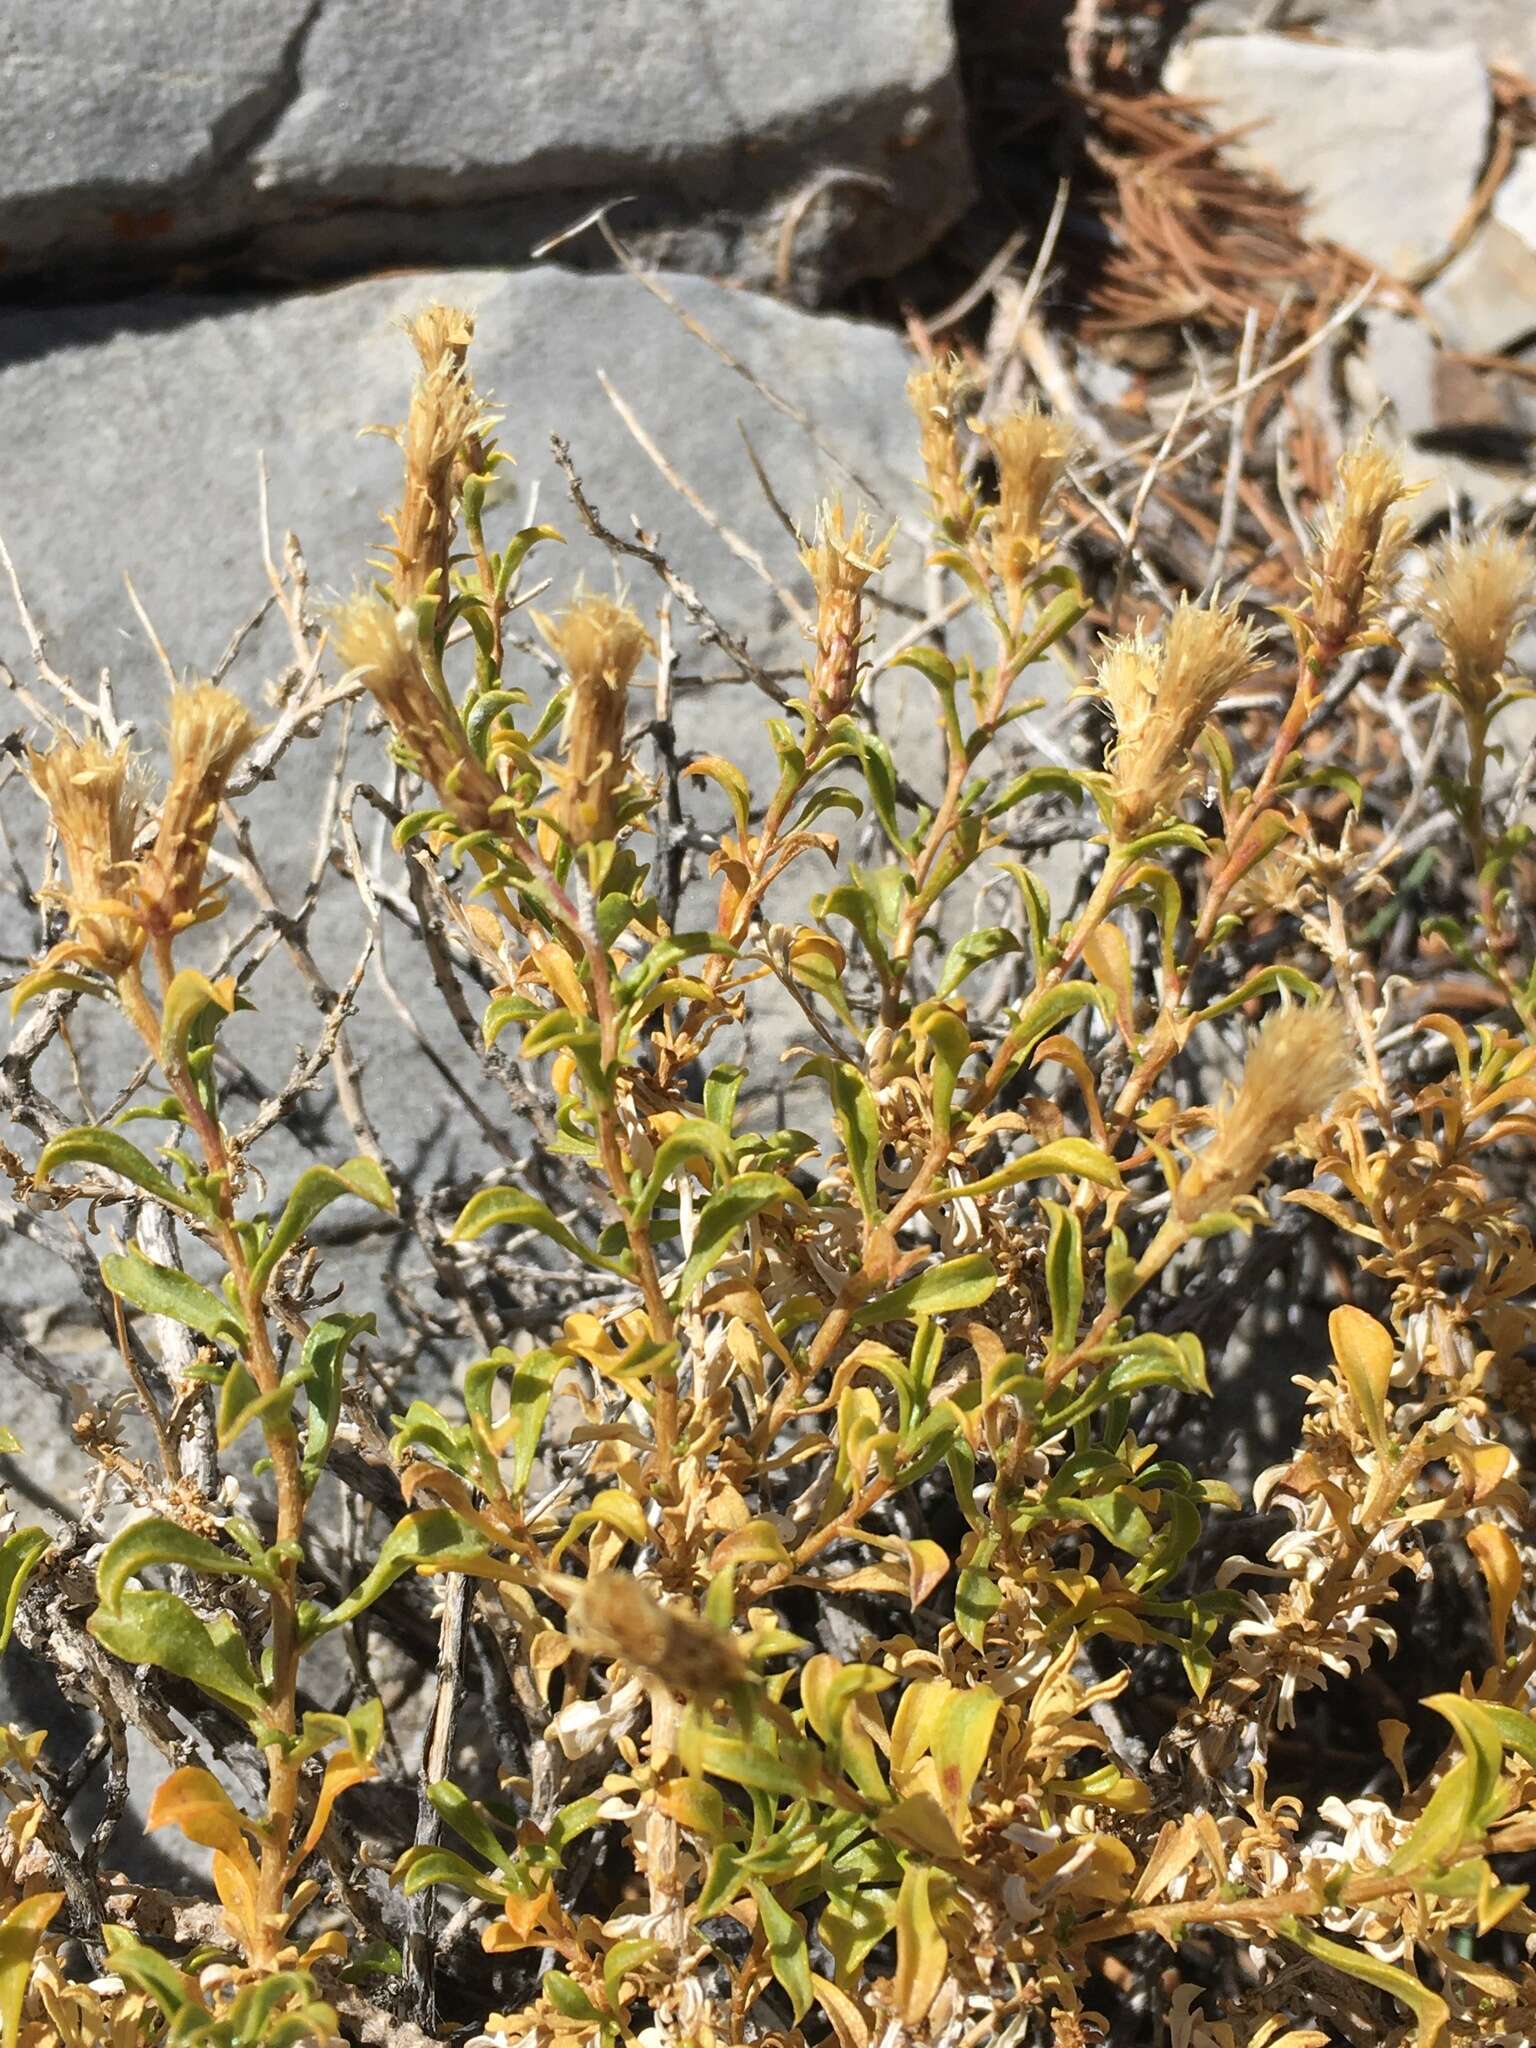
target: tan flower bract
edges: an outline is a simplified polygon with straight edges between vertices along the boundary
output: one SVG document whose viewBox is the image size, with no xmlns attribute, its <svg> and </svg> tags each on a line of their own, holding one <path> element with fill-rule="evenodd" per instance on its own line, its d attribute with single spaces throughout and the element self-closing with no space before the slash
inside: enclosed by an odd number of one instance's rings
<svg viewBox="0 0 1536 2048">
<path fill-rule="evenodd" d="M 140 868 L 139 889 L 145 920 L 151 929 L 165 933 L 199 917 L 204 906 L 203 879 L 225 789 L 233 770 L 257 739 L 259 728 L 243 703 L 230 691 L 210 682 L 179 689 L 172 695 L 169 723 L 170 772 L 154 841 Z"/>
<path fill-rule="evenodd" d="M 1180 1181 L 1174 1198 L 1177 1211 L 1187 1219 L 1195 1219 L 1250 1193 L 1273 1160 L 1294 1142 L 1304 1126 L 1321 1116 L 1356 1075 L 1357 1063 L 1345 1021 L 1336 1006 L 1326 1002 L 1310 1007 L 1284 1007 L 1272 1013 L 1253 1038 L 1236 1091 L 1217 1110 L 1213 1133 Z"/>
<path fill-rule="evenodd" d="M 1193 779 L 1192 749 L 1227 695 L 1251 679 L 1260 667 L 1255 630 L 1233 607 L 1203 607 L 1181 602 L 1158 641 L 1141 633 L 1107 644 L 1097 668 L 1096 689 L 1111 711 L 1116 735 L 1108 760 L 1115 832 L 1122 841 L 1132 839 L 1175 812 Z"/>
<path fill-rule="evenodd" d="M 27 759 L 33 782 L 49 810 L 69 875 L 69 885 L 56 891 L 68 913 L 71 929 L 88 965 L 112 976 L 135 961 L 144 941 L 142 930 L 123 904 L 132 897 L 136 880 L 135 843 L 145 812 L 149 783 L 125 744 L 109 749 L 99 740 L 62 737 L 43 752 L 29 751 Z"/>
<path fill-rule="evenodd" d="M 1512 638 L 1536 608 L 1536 557 L 1526 539 L 1494 529 L 1471 539 L 1448 541 L 1435 558 L 1421 589 L 1421 606 L 1446 651 L 1448 684 L 1468 712 L 1484 716 L 1497 696 Z"/>
</svg>

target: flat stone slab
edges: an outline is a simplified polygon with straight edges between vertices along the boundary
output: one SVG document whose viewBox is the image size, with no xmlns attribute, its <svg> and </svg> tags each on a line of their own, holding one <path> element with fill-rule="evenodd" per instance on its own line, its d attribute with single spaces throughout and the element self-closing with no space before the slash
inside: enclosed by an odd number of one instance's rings
<svg viewBox="0 0 1536 2048">
<path fill-rule="evenodd" d="M 792 233 L 792 268 L 802 288 L 835 256 L 841 279 L 885 273 L 915 257 L 963 207 L 971 191 L 948 0 L 888 0 L 877 10 L 830 10 L 823 0 L 778 0 L 770 9 L 723 0 L 459 0 L 451 12 L 410 0 L 93 0 L 10 0 L 0 21 L 0 284 L 30 278 L 67 293 L 81 267 L 123 274 L 216 258 L 280 276 L 449 258 L 506 265 L 598 203 L 624 199 L 623 225 L 676 265 L 768 279 L 778 266 L 787 210 L 807 198 Z"/>
<path fill-rule="evenodd" d="M 1529 73 L 1536 68 L 1536 9 L 1529 0 L 1305 0 L 1305 4 L 1293 4 L 1279 15 L 1279 25 L 1294 19 L 1326 38 L 1371 48 L 1398 46 L 1439 48 L 1472 40 L 1485 60 L 1511 62 Z M 1230 31 L 1248 29 L 1260 11 L 1255 0 L 1196 0 L 1190 14 L 1190 26 Z"/>
<path fill-rule="evenodd" d="M 397 321 L 434 298 L 477 307 L 476 379 L 506 409 L 500 440 L 516 457 L 512 501 L 491 525 L 505 535 L 532 519 L 556 524 L 570 541 L 535 558 L 536 576 L 554 578 L 541 607 L 556 608 L 579 584 L 612 590 L 617 572 L 606 551 L 584 536 L 550 453 L 550 432 L 561 432 L 603 521 L 627 537 L 633 515 L 658 534 L 669 558 L 761 660 L 797 681 L 807 645 L 783 600 L 674 492 L 632 439 L 597 383 L 602 367 L 681 478 L 760 554 L 783 589 L 809 595 L 792 546 L 752 472 L 739 421 L 783 505 L 808 527 L 820 494 L 872 495 L 879 521 L 916 518 L 917 435 L 903 396 L 911 360 L 901 337 L 875 325 L 810 313 L 695 279 L 664 279 L 682 309 L 782 401 L 776 405 L 637 282 L 551 269 L 399 276 L 264 303 L 156 302 L 0 316 L 0 526 L 56 662 L 90 688 L 105 663 L 151 754 L 159 747 L 167 687 L 122 583 L 128 574 L 178 670 L 206 674 L 263 595 L 257 461 L 265 454 L 275 545 L 289 527 L 302 538 L 316 594 L 352 589 L 386 537 L 379 511 L 398 497 L 398 450 L 360 427 L 402 417 L 415 359 Z M 382 998 L 371 989 L 356 1037 L 369 1063 L 364 1092 L 398 1159 L 442 1173 L 485 1170 L 481 1141 Z M 765 797 L 775 772 L 763 722 L 776 709 L 674 611 L 680 743 L 733 754 Z M 292 749 L 275 784 L 242 801 L 287 907 L 300 899 L 332 760 L 335 713 L 325 740 Z M 259 1015 L 240 1021 L 241 1047 L 266 1089 L 283 1079 L 320 1019 L 280 954 L 258 976 Z M 351 887 L 333 877 L 316 924 L 315 950 L 339 986 L 356 956 L 362 927 Z M 460 1048 L 422 965 L 395 932 L 388 965 L 450 1061 Z M 265 684 L 292 657 L 270 619 L 244 648 L 230 682 L 269 719 Z M 40 860 L 40 814 L 18 779 L 3 796 L 9 830 L 35 872 Z M 923 602 L 922 535 L 900 535 L 889 585 L 917 605 Z M 915 692 L 907 732 L 931 730 L 931 691 L 907 670 L 883 678 L 884 706 Z M 346 773 L 387 788 L 391 769 L 381 739 L 357 729 Z M 8 597 L 0 593 L 0 658 L 24 675 L 30 660 Z M 26 953 L 37 933 L 9 898 L 0 910 L 5 952 Z M 654 620 L 662 588 L 641 564 L 621 569 L 636 605 Z M 548 685 L 529 656 L 512 665 L 538 696 Z M 822 446 L 782 406 L 815 420 Z M 344 1127 L 331 1124 L 329 1143 L 350 1148 Z M 28 723 L 13 704 L 8 729 Z"/>
<path fill-rule="evenodd" d="M 1338 242 L 1393 277 L 1415 279 L 1443 258 L 1465 213 L 1482 171 L 1489 139 L 1491 93 L 1482 58 L 1470 40 L 1435 48 L 1353 48 L 1257 33 L 1195 37 L 1175 51 L 1164 73 L 1169 91 L 1212 102 L 1208 118 L 1220 127 L 1256 125 L 1229 146 L 1233 157 L 1305 196 L 1311 233 Z"/>
</svg>

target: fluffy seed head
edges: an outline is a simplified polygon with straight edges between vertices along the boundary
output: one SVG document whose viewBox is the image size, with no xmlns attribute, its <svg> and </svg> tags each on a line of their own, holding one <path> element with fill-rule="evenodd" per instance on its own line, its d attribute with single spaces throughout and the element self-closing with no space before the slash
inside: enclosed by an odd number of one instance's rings
<svg viewBox="0 0 1536 2048">
<path fill-rule="evenodd" d="M 363 590 L 336 608 L 330 620 L 332 643 L 346 669 L 361 671 L 363 680 L 384 711 L 411 765 L 433 786 L 464 830 L 484 829 L 501 790 L 468 745 L 457 717 L 442 704 L 421 664 L 417 616 L 409 608 L 397 607 L 377 590 Z"/>
<path fill-rule="evenodd" d="M 1108 643 L 1097 671 L 1096 688 L 1113 715 L 1117 737 L 1109 758 L 1114 832 L 1121 841 L 1133 838 L 1173 811 L 1187 790 L 1193 771 L 1189 754 L 1227 693 L 1250 679 L 1260 666 L 1255 633 L 1234 607 L 1198 607 L 1185 601 L 1173 615 L 1159 643 L 1139 633 Z"/>
<path fill-rule="evenodd" d="M 570 1603 L 570 1617 L 574 1634 L 589 1654 L 617 1658 L 638 1673 L 691 1697 L 709 1699 L 728 1691 L 745 1678 L 745 1664 L 734 1638 L 686 1609 L 661 1603 L 627 1573 L 601 1570 L 579 1583 Z"/>
<path fill-rule="evenodd" d="M 642 656 L 652 644 L 640 617 L 624 602 L 600 595 L 580 596 L 557 620 L 534 614 L 540 633 L 560 660 L 568 678 L 569 696 L 563 732 L 564 752 L 559 823 L 573 845 L 612 840 L 619 827 L 619 800 L 631 767 L 625 748 L 628 689 Z"/>
<path fill-rule="evenodd" d="M 1420 606 L 1445 647 L 1449 684 L 1454 695 L 1469 713 L 1487 713 L 1497 696 L 1511 638 L 1536 606 L 1536 560 L 1526 540 L 1495 529 L 1465 541 L 1450 541 L 1441 549 L 1423 585 Z"/>
<path fill-rule="evenodd" d="M 1312 630 L 1321 649 L 1331 657 L 1356 644 L 1372 627 L 1411 529 L 1403 505 L 1416 493 L 1407 483 L 1400 462 L 1368 436 L 1340 457 L 1336 493 L 1320 519 L 1306 575 L 1312 602 Z"/>
<path fill-rule="evenodd" d="M 1027 582 L 1050 549 L 1050 531 L 1057 519 L 1054 501 L 1074 451 L 1075 437 L 1067 426 L 1032 404 L 984 428 L 998 472 L 998 502 L 991 519 L 989 544 L 993 569 L 1003 586 L 1014 625 L 1019 622 Z"/>
<path fill-rule="evenodd" d="M 869 582 L 887 564 L 893 532 L 876 541 L 866 513 L 861 509 L 850 532 L 840 500 L 830 500 L 820 506 L 814 543 L 802 550 L 801 559 L 816 592 L 815 659 L 808 671 L 812 712 L 821 726 L 848 709 L 856 693 L 863 640 L 863 591 Z"/>
<path fill-rule="evenodd" d="M 399 440 L 404 464 L 404 486 L 400 510 L 389 521 L 395 535 L 391 556 L 395 597 L 399 605 L 412 605 L 434 590 L 441 605 L 447 602 L 448 571 L 455 519 L 456 466 L 467 452 L 471 463 L 480 436 L 490 423 L 466 371 L 466 355 L 474 329 L 473 317 L 460 309 L 433 305 L 425 309 L 407 328 L 422 364 Z"/>
<path fill-rule="evenodd" d="M 168 933 L 205 915 L 203 877 L 217 822 L 218 809 L 234 767 L 256 739 L 259 729 L 235 694 L 213 683 L 200 683 L 173 692 L 170 716 L 171 771 L 153 848 L 141 867 L 140 896 L 149 927 Z"/>
<path fill-rule="evenodd" d="M 1292 1143 L 1303 1126 L 1322 1115 L 1355 1077 L 1356 1061 L 1344 1017 L 1331 1001 L 1307 1007 L 1287 1006 L 1269 1014 L 1252 1040 L 1238 1088 L 1219 1111 L 1214 1132 L 1183 1177 L 1174 1198 L 1175 1212 L 1191 1222 L 1251 1192 L 1272 1160 Z"/>
<path fill-rule="evenodd" d="M 907 397 L 919 423 L 921 457 L 935 525 L 950 539 L 963 540 L 973 531 L 980 511 L 976 499 L 965 479 L 965 468 L 959 437 L 967 379 L 958 357 L 950 356 L 912 373 L 907 382 Z"/>
<path fill-rule="evenodd" d="M 143 931 L 128 909 L 135 873 L 133 846 L 144 812 L 145 781 L 125 744 L 110 750 L 96 737 L 78 741 L 65 736 L 44 752 L 28 751 L 31 780 L 49 809 L 67 867 L 69 886 L 51 892 L 66 907 L 77 950 L 72 957 L 115 977 L 136 959 L 143 942 Z"/>
</svg>

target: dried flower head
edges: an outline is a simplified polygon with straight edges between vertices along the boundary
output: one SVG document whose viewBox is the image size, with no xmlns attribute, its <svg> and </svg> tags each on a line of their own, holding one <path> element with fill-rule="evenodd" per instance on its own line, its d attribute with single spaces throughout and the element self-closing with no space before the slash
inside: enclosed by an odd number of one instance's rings
<svg viewBox="0 0 1536 2048">
<path fill-rule="evenodd" d="M 218 809 L 234 767 L 255 740 L 258 729 L 244 705 L 231 692 L 210 682 L 177 690 L 172 697 L 170 719 L 170 776 L 153 847 L 140 870 L 140 899 L 148 928 L 165 934 L 197 920 L 204 912 L 203 877 L 216 826 Z"/>
<path fill-rule="evenodd" d="M 1191 750 L 1228 692 L 1251 679 L 1260 666 L 1255 630 L 1240 617 L 1236 607 L 1201 607 L 1185 602 L 1174 613 L 1159 643 L 1139 633 L 1108 643 L 1097 670 L 1096 688 L 1113 715 L 1117 736 L 1109 758 L 1113 829 L 1117 840 L 1131 840 L 1176 809 L 1192 776 Z"/>
<path fill-rule="evenodd" d="M 1272 1160 L 1295 1140 L 1302 1127 L 1323 1114 L 1356 1075 L 1356 1059 L 1342 1012 L 1329 1000 L 1307 1007 L 1285 1006 L 1269 1015 L 1252 1040 L 1239 1086 L 1218 1111 L 1214 1132 L 1181 1180 L 1173 1200 L 1176 1216 L 1191 1223 L 1251 1192 Z"/>
<path fill-rule="evenodd" d="M 559 771 L 561 794 L 559 823 L 573 845 L 612 840 L 620 826 L 619 803 L 631 766 L 625 747 L 628 687 L 643 655 L 653 643 L 638 615 L 623 601 L 592 594 L 579 597 L 557 620 L 535 613 L 538 630 L 560 660 L 568 678 L 569 695 L 563 731 L 564 759 Z"/>
<path fill-rule="evenodd" d="M 1019 624 L 1027 583 L 1051 548 L 1050 532 L 1058 517 L 1054 502 L 1074 451 L 1075 438 L 1070 428 L 1032 404 L 984 427 L 984 434 L 994 456 L 998 478 L 998 502 L 990 519 L 989 543 L 992 566 L 1006 594 L 1011 623 Z"/>
<path fill-rule="evenodd" d="M 949 356 L 911 374 L 907 384 L 907 397 L 919 423 L 921 456 L 934 522 L 948 538 L 959 541 L 971 535 L 980 511 L 974 494 L 966 480 L 959 435 L 968 380 L 958 357 Z"/>
<path fill-rule="evenodd" d="M 1339 458 L 1337 490 L 1320 518 L 1305 578 L 1311 595 L 1311 628 L 1323 659 L 1332 660 L 1371 631 L 1410 531 L 1410 523 L 1402 507 L 1417 490 L 1408 484 L 1399 461 L 1368 436 Z"/>
<path fill-rule="evenodd" d="M 808 670 L 812 713 L 821 726 L 847 710 L 856 693 L 863 640 L 863 591 L 871 578 L 885 568 L 894 531 L 875 541 L 866 513 L 861 510 L 849 532 L 840 500 L 830 500 L 820 506 L 814 543 L 802 550 L 801 558 L 817 596 L 814 661 Z"/>
<path fill-rule="evenodd" d="M 1536 606 L 1536 558 L 1526 540 L 1495 529 L 1465 541 L 1451 540 L 1440 550 L 1421 590 L 1421 608 L 1445 647 L 1449 685 L 1467 712 L 1485 716 L 1498 696 L 1511 638 Z"/>
<path fill-rule="evenodd" d="M 465 831 L 485 829 L 501 791 L 497 782 L 469 746 L 456 712 L 442 702 L 425 672 L 420 655 L 418 621 L 410 608 L 398 608 L 375 589 L 357 592 L 334 611 L 331 620 L 332 643 L 347 670 L 357 670 L 387 716 L 413 768 L 427 779 Z"/>
<path fill-rule="evenodd" d="M 143 944 L 143 931 L 128 906 L 135 874 L 133 847 L 143 817 L 146 783 L 125 744 L 109 750 L 97 737 L 79 741 L 66 737 L 58 740 L 44 753 L 29 750 L 28 761 L 33 783 L 49 809 L 69 874 L 69 886 L 52 892 L 67 910 L 74 942 L 60 954 L 113 977 L 134 962 Z"/>
<path fill-rule="evenodd" d="M 441 605 L 446 603 L 456 492 L 464 452 L 486 429 L 490 421 L 466 373 L 466 354 L 473 331 L 473 317 L 458 309 L 431 305 L 408 328 L 422 364 L 399 440 L 404 462 L 405 481 L 400 511 L 389 520 L 396 539 L 391 550 L 394 592 L 399 605 L 412 605 L 434 590 Z"/>
<path fill-rule="evenodd" d="M 707 1699 L 721 1695 L 742 1682 L 746 1674 L 745 1661 L 733 1637 L 687 1609 L 659 1602 L 635 1578 L 619 1571 L 599 1571 L 577 1584 L 570 1603 L 571 1630 L 588 1654 L 616 1658 L 637 1673 L 693 1698 Z"/>
</svg>

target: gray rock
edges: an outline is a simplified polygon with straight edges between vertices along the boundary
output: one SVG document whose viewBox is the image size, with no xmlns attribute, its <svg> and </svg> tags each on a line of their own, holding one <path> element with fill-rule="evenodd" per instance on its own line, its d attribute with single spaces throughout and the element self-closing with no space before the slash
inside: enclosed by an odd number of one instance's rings
<svg viewBox="0 0 1536 2048">
<path fill-rule="evenodd" d="M 1198 38 L 1176 50 L 1164 74 L 1169 90 L 1214 102 L 1211 118 L 1225 125 L 1261 123 L 1230 146 L 1234 157 L 1306 196 L 1312 233 L 1339 242 L 1389 274 L 1411 280 L 1443 256 L 1474 192 L 1486 155 L 1492 98 L 1481 58 L 1470 41 L 1435 49 L 1357 49 L 1257 34 Z"/>
<path fill-rule="evenodd" d="M 1536 330 L 1536 246 L 1496 216 L 1483 221 L 1470 240 L 1423 293 L 1423 304 L 1449 347 L 1474 353 L 1499 354 Z"/>
<path fill-rule="evenodd" d="M 1402 46 L 1440 48 L 1472 40 L 1485 60 L 1513 62 L 1528 72 L 1536 67 L 1536 11 L 1527 0 L 1282 0 L 1278 8 L 1261 0 L 1197 0 L 1190 13 L 1191 26 L 1225 31 L 1247 29 L 1260 23 L 1270 28 L 1300 23 L 1329 39 L 1371 48 Z"/>
<path fill-rule="evenodd" d="M 403 0 L 201 0 L 194 8 L 137 0 L 59 8 L 49 0 L 11 0 L 0 35 L 0 249 L 10 278 L 46 273 L 50 287 L 68 292 L 82 265 L 124 273 L 213 256 L 282 275 L 446 259 L 508 264 L 600 202 L 628 197 L 624 225 L 676 265 L 771 277 L 786 209 L 823 173 L 841 174 L 807 204 L 793 235 L 795 283 L 805 289 L 834 258 L 840 280 L 893 270 L 919 252 L 965 203 L 970 190 L 952 30 L 945 0 L 891 0 L 878 11 L 829 11 L 821 0 L 750 9 L 722 0 L 461 0 L 450 15 Z"/>
<path fill-rule="evenodd" d="M 636 283 L 549 271 L 396 277 L 278 302 L 133 305 L 0 317 L 0 525 L 57 662 L 85 680 L 109 663 L 123 702 L 155 739 L 166 688 L 122 584 L 127 571 L 178 669 L 205 673 L 264 593 L 258 518 L 258 455 L 266 453 L 273 527 L 301 535 L 317 591 L 350 589 L 383 536 L 378 513 L 398 491 L 398 451 L 360 426 L 401 417 L 414 358 L 394 322 L 432 297 L 465 300 L 479 309 L 478 379 L 506 410 L 501 440 L 519 459 L 505 531 L 536 513 L 571 537 L 541 561 L 554 605 L 582 578 L 611 588 L 615 569 L 604 551 L 583 537 L 550 457 L 550 431 L 562 432 L 603 519 L 628 534 L 631 513 L 660 534 L 669 556 L 764 661 L 797 671 L 805 644 L 781 602 L 666 484 L 620 423 L 596 381 L 601 365 L 686 482 L 767 559 L 781 584 L 803 587 L 793 549 L 755 480 L 736 422 L 743 424 L 781 502 L 807 523 L 820 492 L 876 493 L 882 520 L 913 512 L 917 449 L 902 390 L 910 361 L 898 336 L 870 325 L 815 315 L 695 280 L 667 280 L 682 306 L 773 391 L 816 421 L 830 454 Z M 485 1149 L 427 1062 L 375 995 L 359 1039 L 369 1063 L 364 1090 L 403 1165 L 428 1154 L 436 1171 L 484 1171 Z M 772 770 L 762 719 L 773 708 L 678 618 L 680 735 L 685 746 L 728 748 L 763 787 Z M 274 788 L 256 792 L 247 806 L 287 904 L 298 901 L 331 753 L 319 744 L 292 752 Z M 261 1013 L 227 1034 L 269 1088 L 319 1027 L 313 1006 L 279 954 L 257 979 Z M 340 883 L 317 919 L 315 948 L 339 982 L 357 953 L 358 907 Z M 450 1062 L 459 1048 L 439 1001 L 397 937 L 388 959 Z M 253 702 L 287 655 L 270 622 L 249 643 L 231 679 Z M 890 580 L 894 592 L 922 601 L 921 545 L 903 536 Z M 36 806 L 14 782 L 4 800 L 14 840 L 36 848 Z M 390 772 L 379 740 L 356 741 L 348 773 L 383 783 Z M 22 671 L 26 647 L 7 604 L 0 612 L 0 657 Z M 640 566 L 625 571 L 636 602 L 653 610 L 660 588 Z M 882 702 L 899 702 L 903 684 L 927 692 L 906 670 L 882 681 Z M 12 916 L 4 950 L 24 953 L 37 942 Z M 23 1256 L 22 1298 L 36 1298 L 38 1259 Z M 529 660 L 522 673 L 537 692 L 543 673 Z"/>
</svg>

